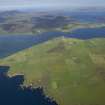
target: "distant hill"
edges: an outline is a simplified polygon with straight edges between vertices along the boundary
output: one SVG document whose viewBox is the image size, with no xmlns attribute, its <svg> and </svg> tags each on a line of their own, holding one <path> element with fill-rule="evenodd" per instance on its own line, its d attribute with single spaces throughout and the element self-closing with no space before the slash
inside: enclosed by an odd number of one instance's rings
<svg viewBox="0 0 105 105">
<path fill-rule="evenodd" d="M 30 10 L 30 12 L 12 11 L 6 11 L 4 12 L 0 12 L 0 33 L 3 34 L 25 34 L 27 33 L 34 34 L 41 30 L 48 31 L 50 30 L 48 29 L 52 30 L 56 28 L 58 28 L 62 27 L 67 24 L 71 23 L 69 22 L 74 22 L 72 21 L 74 20 L 69 17 L 62 16 L 58 15 L 51 15 L 47 13 L 43 12 L 33 12 L 35 11 L 31 12 Z"/>
</svg>

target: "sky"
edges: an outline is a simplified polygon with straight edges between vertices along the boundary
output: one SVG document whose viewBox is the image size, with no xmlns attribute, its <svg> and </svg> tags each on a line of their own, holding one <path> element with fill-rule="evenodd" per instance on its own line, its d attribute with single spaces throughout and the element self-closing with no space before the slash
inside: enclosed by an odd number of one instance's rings
<svg viewBox="0 0 105 105">
<path fill-rule="evenodd" d="M 0 7 L 1 11 L 3 9 L 10 9 L 25 8 L 67 8 L 78 7 L 82 7 L 95 6 L 93 7 L 98 6 L 105 6 L 105 0 L 0 0 Z"/>
</svg>

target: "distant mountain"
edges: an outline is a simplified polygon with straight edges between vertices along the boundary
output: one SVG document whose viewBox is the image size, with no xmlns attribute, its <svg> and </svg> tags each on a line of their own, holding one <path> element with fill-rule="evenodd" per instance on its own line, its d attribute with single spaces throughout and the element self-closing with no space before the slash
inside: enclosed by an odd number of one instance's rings
<svg viewBox="0 0 105 105">
<path fill-rule="evenodd" d="M 1 17 L 2 15 L 5 16 L 10 16 L 13 15 L 11 16 L 18 14 L 22 13 L 21 12 L 16 10 L 11 10 L 13 11 L 1 11 L 0 13 Z"/>
</svg>

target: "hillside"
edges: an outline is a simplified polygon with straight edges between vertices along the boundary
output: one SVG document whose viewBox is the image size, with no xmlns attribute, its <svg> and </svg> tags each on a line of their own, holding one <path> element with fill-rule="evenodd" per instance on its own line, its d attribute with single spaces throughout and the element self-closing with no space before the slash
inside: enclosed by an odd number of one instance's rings
<svg viewBox="0 0 105 105">
<path fill-rule="evenodd" d="M 24 74 L 25 78 L 24 86 L 25 85 L 29 85 L 31 84 L 36 87 L 41 86 L 43 86 L 44 90 L 48 96 L 50 96 L 54 98 L 59 104 L 60 105 L 104 105 L 105 103 L 105 39 L 97 39 L 85 40 L 71 39 L 67 39 L 63 37 L 62 37 L 52 40 L 51 40 L 42 44 L 37 45 L 8 57 L 0 60 L 0 65 L 7 65 L 11 67 L 11 68 L 9 72 L 9 76 L 12 76 L 16 74 Z"/>
</svg>

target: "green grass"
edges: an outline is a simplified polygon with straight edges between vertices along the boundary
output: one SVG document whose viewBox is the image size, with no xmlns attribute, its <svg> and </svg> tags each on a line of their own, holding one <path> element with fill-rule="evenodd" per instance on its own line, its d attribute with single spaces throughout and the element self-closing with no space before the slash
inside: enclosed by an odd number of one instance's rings
<svg viewBox="0 0 105 105">
<path fill-rule="evenodd" d="M 55 29 L 62 32 L 68 32 L 79 29 L 90 28 L 104 28 L 105 26 L 105 24 L 96 23 L 92 24 L 94 23 L 81 23 L 75 22 L 75 23 L 64 25 L 63 27 Z"/>
<path fill-rule="evenodd" d="M 105 39 L 94 39 L 88 40 L 68 39 L 62 37 L 44 43 L 42 44 L 37 45 L 13 55 L 6 58 L 0 60 L 0 65 L 8 65 L 11 67 L 9 73 L 7 74 L 11 76 L 13 75 L 22 73 L 25 77 L 25 80 L 24 85 L 28 85 L 32 84 L 36 87 L 39 86 L 43 86 L 44 88 L 45 93 L 49 96 L 53 97 L 60 105 L 105 105 Z"/>
</svg>

